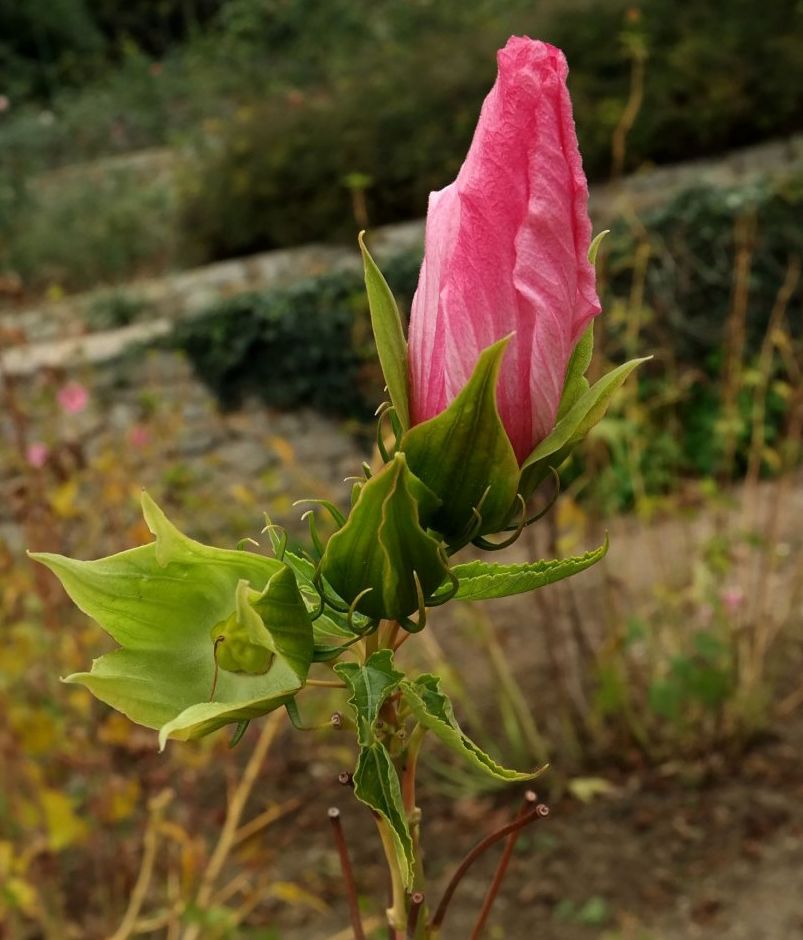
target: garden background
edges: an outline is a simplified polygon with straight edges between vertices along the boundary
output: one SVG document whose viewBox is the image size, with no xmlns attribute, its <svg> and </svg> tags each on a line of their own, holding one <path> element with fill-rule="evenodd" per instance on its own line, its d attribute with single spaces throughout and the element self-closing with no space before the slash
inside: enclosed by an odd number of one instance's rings
<svg viewBox="0 0 803 940">
<path fill-rule="evenodd" d="M 189 535 L 229 545 L 260 536 L 265 511 L 300 541 L 305 532 L 288 494 L 348 500 L 342 480 L 372 454 L 373 411 L 382 387 L 371 339 L 355 239 L 362 227 L 405 310 L 416 286 L 427 194 L 455 177 L 494 73 L 494 52 L 512 32 L 544 38 L 565 50 L 595 229 L 611 228 L 598 257 L 604 314 L 598 322 L 595 371 L 634 355 L 654 354 L 564 470 L 558 508 L 509 557 L 579 553 L 610 534 L 611 552 L 599 567 L 534 595 L 434 617 L 408 661 L 444 672 L 462 724 L 494 755 L 521 768 L 551 762 L 538 785 L 553 814 L 521 841 L 488 936 L 566 940 L 784 939 L 802 935 L 803 555 L 801 264 L 803 253 L 803 21 L 794 0 L 676 2 L 431 0 L 0 0 L 0 709 L 0 938 L 18 940 L 149 936 L 291 940 L 345 937 L 346 907 L 325 810 L 337 803 L 352 839 L 368 921 L 381 924 L 381 863 L 366 814 L 336 782 L 354 758 L 332 728 L 299 737 L 271 717 L 232 750 L 220 735 L 158 755 L 154 736 L 58 680 L 109 648 L 98 629 L 75 611 L 53 579 L 26 560 L 25 548 L 94 557 L 147 541 L 137 499 L 144 485 Z M 426 864 L 443 880 L 480 826 L 505 818 L 518 794 L 494 791 L 433 748 L 425 756 L 422 803 L 434 836 Z M 325 724 L 340 699 L 309 698 L 309 724 Z M 460 888 L 480 901 L 484 873 L 479 871 Z"/>
</svg>

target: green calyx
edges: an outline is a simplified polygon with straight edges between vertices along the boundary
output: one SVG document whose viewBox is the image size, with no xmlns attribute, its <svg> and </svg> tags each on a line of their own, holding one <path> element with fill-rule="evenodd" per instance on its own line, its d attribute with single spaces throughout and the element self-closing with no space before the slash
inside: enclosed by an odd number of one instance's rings
<svg viewBox="0 0 803 940">
<path fill-rule="evenodd" d="M 395 619 L 412 628 L 409 617 L 417 611 L 422 612 L 427 600 L 449 576 L 449 570 L 441 542 L 422 528 L 421 520 L 435 513 L 440 501 L 410 470 L 404 453 L 399 453 L 363 485 L 347 522 L 329 541 L 321 562 L 321 574 L 337 593 L 356 610 L 372 619 Z"/>
<path fill-rule="evenodd" d="M 441 501 L 439 508 L 426 520 L 429 526 L 442 534 L 448 545 L 464 544 L 476 537 L 503 530 L 515 510 L 519 471 L 518 461 L 499 414 L 496 399 L 496 388 L 502 360 L 509 340 L 508 336 L 484 350 L 468 383 L 447 408 L 437 416 L 412 428 L 404 434 L 399 447 L 406 455 L 411 470 Z"/>
<path fill-rule="evenodd" d="M 137 723 L 159 730 L 162 747 L 169 737 L 184 739 L 200 737 L 227 724 L 255 718 L 285 704 L 304 684 L 314 653 L 312 625 L 292 571 L 284 563 L 249 552 L 212 548 L 191 540 L 172 525 L 151 498 L 143 494 L 143 511 L 149 527 L 156 537 L 153 543 L 94 561 L 79 561 L 48 553 L 31 556 L 54 572 L 78 607 L 98 622 L 120 647 L 94 661 L 91 671 L 70 675 L 65 681 L 78 683 Z"/>
</svg>

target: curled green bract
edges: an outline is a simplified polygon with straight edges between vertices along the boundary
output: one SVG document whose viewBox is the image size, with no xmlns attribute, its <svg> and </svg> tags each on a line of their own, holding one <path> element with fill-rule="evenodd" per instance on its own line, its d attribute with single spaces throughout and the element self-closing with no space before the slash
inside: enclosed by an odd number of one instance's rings
<svg viewBox="0 0 803 940">
<path fill-rule="evenodd" d="M 255 718 L 284 704 L 303 687 L 314 653 L 312 625 L 292 571 L 283 562 L 245 551 L 210 548 L 187 537 L 174 527 L 147 493 L 142 496 L 143 513 L 155 542 L 94 561 L 81 561 L 43 552 L 31 556 L 54 572 L 76 605 L 93 619 L 119 644 L 119 648 L 95 660 L 90 671 L 69 675 L 64 681 L 83 684 L 96 696 L 136 722 L 158 730 L 161 748 L 169 737 L 183 740 L 203 736 L 225 725 Z"/>
</svg>

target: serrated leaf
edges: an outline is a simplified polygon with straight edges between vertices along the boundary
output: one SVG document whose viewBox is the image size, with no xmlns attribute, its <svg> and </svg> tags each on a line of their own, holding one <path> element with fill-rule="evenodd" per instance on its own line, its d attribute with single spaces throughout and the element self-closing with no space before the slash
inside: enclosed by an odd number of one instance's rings
<svg viewBox="0 0 803 940">
<path fill-rule="evenodd" d="M 456 721 L 451 703 L 440 687 L 440 677 L 428 674 L 419 677 L 414 681 L 404 680 L 401 685 L 402 696 L 417 721 L 424 727 L 431 731 L 451 750 L 494 779 L 506 782 L 530 780 L 540 773 L 540 769 L 533 772 L 520 772 L 502 767 L 466 736 Z"/>
<path fill-rule="evenodd" d="M 348 702 L 354 711 L 357 722 L 358 742 L 364 746 L 369 746 L 375 743 L 375 727 L 379 712 L 389 695 L 395 691 L 404 677 L 403 673 L 394 668 L 392 650 L 384 649 L 374 653 L 361 665 L 351 662 L 337 664 L 334 668 L 336 673 L 345 681 L 351 692 Z"/>
<path fill-rule="evenodd" d="M 632 360 L 614 369 L 581 394 L 556 425 L 552 432 L 540 443 L 522 465 L 523 471 L 539 461 L 558 452 L 565 447 L 579 440 L 603 417 L 613 395 L 636 367 L 652 357 L 644 357 Z"/>
<path fill-rule="evenodd" d="M 510 338 L 506 337 L 483 351 L 468 383 L 445 410 L 436 416 L 410 429 L 402 438 L 401 449 L 406 454 L 411 471 L 440 498 L 442 505 L 427 521 L 428 525 L 442 534 L 451 543 L 458 541 L 472 521 L 474 509 L 480 508 L 483 523 L 476 535 L 497 532 L 506 524 L 515 502 L 519 475 L 518 461 L 498 411 L 496 391 L 501 364 Z"/>
<path fill-rule="evenodd" d="M 404 807 L 398 774 L 386 749 L 380 742 L 361 747 L 356 770 L 353 779 L 355 796 L 381 816 L 390 826 L 399 867 L 405 886 L 408 890 L 412 888 L 414 873 L 414 848 Z"/>
<path fill-rule="evenodd" d="M 372 327 L 380 363 L 391 400 L 402 429 L 406 430 L 410 425 L 408 389 L 407 345 L 396 301 L 384 277 L 369 252 L 364 241 L 364 233 L 360 233 L 359 242 L 364 264 L 365 281 L 369 304 Z"/>
<path fill-rule="evenodd" d="M 49 553 L 31 556 L 52 569 L 76 604 L 106 630 L 122 647 L 94 661 L 91 671 L 68 676 L 65 681 L 83 684 L 99 698 L 144 726 L 159 729 L 162 746 L 169 735 L 181 739 L 200 736 L 231 722 L 257 717 L 284 703 L 302 687 L 313 655 L 312 627 L 292 571 L 281 562 L 247 552 L 212 548 L 191 540 L 174 527 L 148 496 L 143 494 L 143 511 L 156 542 L 95 561 L 78 561 Z M 230 626 L 239 606 L 241 617 L 260 617 L 267 632 L 260 634 L 254 622 L 244 631 L 233 630 L 232 641 L 256 648 L 258 661 L 216 656 L 215 639 Z M 259 659 L 266 648 L 271 656 Z"/>
<path fill-rule="evenodd" d="M 505 565 L 476 561 L 454 566 L 451 571 L 460 583 L 455 598 L 465 600 L 479 600 L 503 597 L 531 591 L 571 576 L 592 566 L 604 557 L 608 549 L 607 535 L 604 544 L 582 555 L 563 559 L 543 560 L 530 563 Z"/>
</svg>

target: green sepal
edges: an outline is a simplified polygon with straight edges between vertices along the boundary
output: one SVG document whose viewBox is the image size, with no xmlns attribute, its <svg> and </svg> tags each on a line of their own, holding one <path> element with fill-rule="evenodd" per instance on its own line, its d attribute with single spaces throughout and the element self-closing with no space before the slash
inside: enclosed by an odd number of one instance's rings
<svg viewBox="0 0 803 940">
<path fill-rule="evenodd" d="M 545 477 L 549 467 L 557 469 L 570 453 L 574 446 L 604 417 L 613 395 L 622 385 L 635 368 L 652 357 L 642 357 L 622 364 L 598 380 L 593 386 L 583 389 L 583 383 L 577 380 L 569 390 L 570 396 L 577 394 L 570 406 L 564 409 L 551 433 L 540 443 L 523 463 L 519 490 L 526 499 L 538 482 Z"/>
<path fill-rule="evenodd" d="M 397 453 L 391 461 L 365 483 L 345 525 L 330 538 L 321 562 L 321 573 L 339 596 L 369 618 L 404 620 L 420 608 L 422 600 L 426 600 L 448 576 L 448 566 L 441 543 L 421 527 L 420 514 L 433 512 L 439 501 L 410 471 L 404 453 Z"/>
<path fill-rule="evenodd" d="M 451 571 L 459 583 L 454 599 L 473 601 L 510 596 L 535 590 L 578 573 L 594 565 L 608 553 L 608 536 L 601 546 L 582 555 L 561 559 L 545 560 L 529 563 L 505 565 L 476 561 L 454 566 Z"/>
<path fill-rule="evenodd" d="M 373 332 L 381 367 L 391 401 L 402 429 L 406 430 L 410 426 L 408 391 L 407 345 L 398 308 L 394 297 L 384 277 L 369 252 L 364 241 L 364 233 L 360 232 L 358 239 L 363 259 L 365 280 Z"/>
<path fill-rule="evenodd" d="M 348 702 L 355 714 L 360 751 L 353 781 L 357 798 L 378 813 L 390 826 L 400 869 L 407 887 L 411 887 L 414 867 L 414 848 L 403 803 L 397 771 L 387 750 L 377 734 L 377 724 L 382 706 L 397 689 L 404 678 L 404 674 L 394 668 L 391 650 L 383 649 L 372 654 L 362 666 L 352 662 L 336 664 L 335 671 L 346 683 L 351 693 Z"/>
<path fill-rule="evenodd" d="M 523 781 L 532 779 L 540 773 L 543 768 L 530 772 L 521 772 L 505 768 L 495 761 L 467 737 L 457 723 L 451 702 L 440 687 L 440 677 L 426 673 L 413 681 L 405 679 L 401 684 L 402 696 L 414 717 L 422 726 L 431 731 L 451 750 L 480 770 L 494 779 L 505 782 Z"/>
<path fill-rule="evenodd" d="M 156 540 L 147 545 L 94 561 L 80 561 L 46 553 L 31 555 L 55 573 L 76 605 L 99 623 L 121 647 L 95 660 L 90 671 L 68 676 L 65 681 L 83 684 L 97 697 L 142 725 L 160 730 L 161 747 L 168 737 L 186 739 L 201 736 L 227 724 L 257 717 L 283 704 L 303 686 L 313 654 L 312 625 L 291 571 L 279 561 L 248 552 L 213 548 L 189 539 L 171 524 L 148 494 L 142 496 L 144 517 Z M 265 624 L 274 653 L 266 671 L 258 673 L 222 669 L 212 634 L 213 628 L 228 621 L 239 603 L 250 606 Z"/>
<path fill-rule="evenodd" d="M 515 503 L 519 473 L 518 461 L 500 417 L 496 399 L 496 388 L 501 365 L 510 337 L 506 337 L 483 351 L 468 383 L 447 408 L 437 416 L 410 429 L 402 438 L 400 448 L 407 456 L 410 468 L 441 500 L 442 506 L 427 521 L 428 526 L 443 534 L 448 543 L 458 542 L 472 525 L 475 509 L 481 513 L 482 523 L 473 533 L 477 536 L 500 531 L 508 521 Z"/>
</svg>

